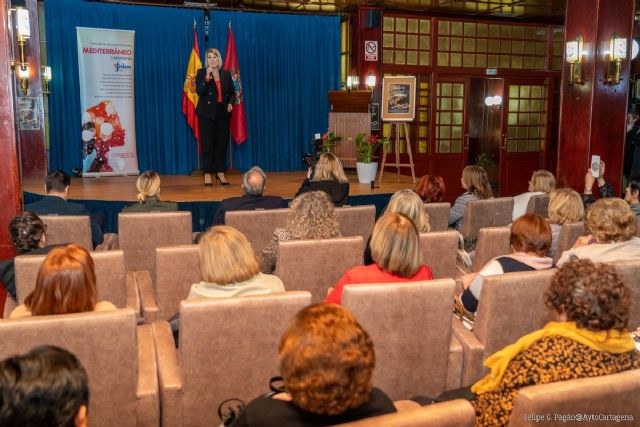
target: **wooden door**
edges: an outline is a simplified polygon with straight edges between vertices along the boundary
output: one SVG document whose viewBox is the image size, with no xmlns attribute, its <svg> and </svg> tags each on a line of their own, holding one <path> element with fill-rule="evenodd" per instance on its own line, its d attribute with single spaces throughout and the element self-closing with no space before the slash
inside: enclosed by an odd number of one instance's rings
<svg viewBox="0 0 640 427">
<path fill-rule="evenodd" d="M 430 161 L 430 170 L 433 174 L 441 176 L 445 182 L 446 194 L 445 200 L 451 202 L 462 193 L 461 178 L 462 171 L 467 163 L 468 151 L 467 108 L 465 100 L 468 99 L 469 80 L 465 78 L 435 77 L 435 86 L 431 123 L 432 141 Z"/>
<path fill-rule="evenodd" d="M 513 196 L 527 191 L 529 180 L 533 171 L 540 169 L 547 136 L 547 83 L 542 79 L 529 79 L 525 80 L 505 79 L 503 106 L 503 116 L 502 141 L 500 153 L 500 168 L 499 191 L 500 196 Z"/>
</svg>

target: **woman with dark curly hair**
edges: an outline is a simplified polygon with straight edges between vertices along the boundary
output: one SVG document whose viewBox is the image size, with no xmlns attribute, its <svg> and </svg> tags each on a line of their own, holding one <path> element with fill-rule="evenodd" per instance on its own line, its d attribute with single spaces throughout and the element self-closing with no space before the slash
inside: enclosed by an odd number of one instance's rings
<svg viewBox="0 0 640 427">
<path fill-rule="evenodd" d="M 372 387 L 371 380 L 375 363 L 373 344 L 368 334 L 348 310 L 333 304 L 317 304 L 306 307 L 299 312 L 282 338 L 279 349 L 280 367 L 286 392 L 271 396 L 263 396 L 251 402 L 231 426 L 236 427 L 250 427 L 329 426 L 394 412 L 396 411 L 393 402 L 379 389 Z"/>
<path fill-rule="evenodd" d="M 519 389 L 529 386 L 573 379 L 614 374 L 626 370 L 640 368 L 640 357 L 631 334 L 627 331 L 630 314 L 631 292 L 611 265 L 595 264 L 589 260 L 576 260 L 566 264 L 557 272 L 544 296 L 545 304 L 556 314 L 558 321 L 549 323 L 542 329 L 527 335 L 489 357 L 483 364 L 492 371 L 470 389 L 478 396 L 473 403 L 476 410 L 476 426 L 503 426 L 508 424 L 514 401 Z"/>
<path fill-rule="evenodd" d="M 11 240 L 16 251 L 19 255 L 28 254 L 46 254 L 56 246 L 46 247 L 46 226 L 38 216 L 32 212 L 26 211 L 15 217 L 10 223 L 8 229 Z M 0 280 L 4 285 L 9 295 L 15 300 L 17 300 L 15 284 L 14 257 L 6 260 L 0 261 Z"/>
<path fill-rule="evenodd" d="M 297 196 L 290 204 L 291 210 L 285 228 L 276 228 L 273 233 L 272 239 L 269 244 L 263 251 L 259 261 L 260 271 L 265 274 L 271 274 L 275 269 L 277 256 L 278 242 L 282 241 L 312 239 L 323 239 L 337 237 L 341 237 L 338 225 L 337 216 L 328 195 L 322 191 L 311 191 Z"/>
<path fill-rule="evenodd" d="M 590 235 L 580 237 L 571 249 L 563 253 L 557 263 L 558 267 L 567 262 L 573 257 L 590 259 L 595 262 L 608 262 L 620 260 L 640 259 L 640 238 L 634 236 L 637 230 L 636 217 L 624 200 L 616 198 L 602 198 L 590 205 L 586 216 L 585 227 Z"/>
</svg>

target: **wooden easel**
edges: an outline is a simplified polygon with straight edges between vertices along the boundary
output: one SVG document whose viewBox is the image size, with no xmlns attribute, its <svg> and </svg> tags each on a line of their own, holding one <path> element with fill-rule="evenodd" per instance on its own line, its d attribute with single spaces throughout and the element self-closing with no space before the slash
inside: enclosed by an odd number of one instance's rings
<svg viewBox="0 0 640 427">
<path fill-rule="evenodd" d="M 395 166 L 397 170 L 397 176 L 399 179 L 400 173 L 400 167 L 410 167 L 413 183 L 416 183 L 414 164 L 412 156 L 412 152 L 410 138 L 409 127 L 407 122 L 389 122 L 390 126 L 390 130 L 389 139 L 391 140 L 394 135 L 395 149 L 395 163 L 389 164 L 389 166 Z M 409 157 L 409 164 L 404 164 L 400 163 L 400 126 L 402 125 L 405 133 L 407 150 Z M 383 145 L 383 150 L 382 161 L 378 183 L 381 184 L 388 153 L 387 145 Z M 394 133 L 395 128 L 395 134 Z"/>
</svg>

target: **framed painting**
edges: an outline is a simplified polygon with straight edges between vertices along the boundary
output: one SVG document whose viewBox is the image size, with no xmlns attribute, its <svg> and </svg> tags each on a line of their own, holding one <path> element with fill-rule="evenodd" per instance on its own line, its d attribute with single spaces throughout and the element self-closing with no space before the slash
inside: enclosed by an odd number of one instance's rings
<svg viewBox="0 0 640 427">
<path fill-rule="evenodd" d="M 391 76 L 383 78 L 382 89 L 382 121 L 413 121 L 415 117 L 416 91 L 416 80 L 415 76 Z"/>
</svg>

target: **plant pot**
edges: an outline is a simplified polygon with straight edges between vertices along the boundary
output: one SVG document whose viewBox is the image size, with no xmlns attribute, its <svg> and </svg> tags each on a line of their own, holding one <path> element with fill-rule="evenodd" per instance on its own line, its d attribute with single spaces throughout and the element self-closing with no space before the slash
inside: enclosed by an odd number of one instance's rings
<svg viewBox="0 0 640 427">
<path fill-rule="evenodd" d="M 356 165 L 358 179 L 359 183 L 368 184 L 375 180 L 378 166 L 378 163 L 376 162 L 365 163 L 357 162 Z"/>
</svg>

